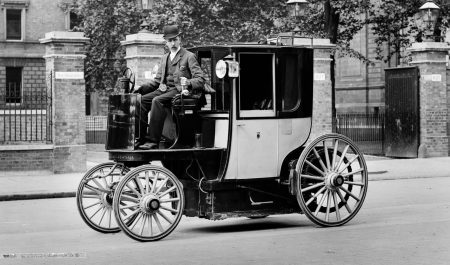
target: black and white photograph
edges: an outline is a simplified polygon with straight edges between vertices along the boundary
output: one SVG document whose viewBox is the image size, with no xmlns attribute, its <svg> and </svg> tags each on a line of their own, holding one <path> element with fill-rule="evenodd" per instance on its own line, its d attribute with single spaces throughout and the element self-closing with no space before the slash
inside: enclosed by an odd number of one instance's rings
<svg viewBox="0 0 450 265">
<path fill-rule="evenodd" d="M 450 0 L 48 0 L 0 0 L 0 264 L 83 264 L 182 264 L 229 265 L 236 264 L 301 265 L 449 265 L 450 258 Z"/>
</svg>

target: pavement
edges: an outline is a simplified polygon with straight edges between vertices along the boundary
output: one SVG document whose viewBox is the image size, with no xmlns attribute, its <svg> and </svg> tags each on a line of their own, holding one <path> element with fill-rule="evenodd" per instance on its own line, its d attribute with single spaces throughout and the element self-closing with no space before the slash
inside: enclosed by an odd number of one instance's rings
<svg viewBox="0 0 450 265">
<path fill-rule="evenodd" d="M 79 184 L 85 172 L 99 163 L 108 162 L 108 153 L 104 151 L 104 145 L 88 145 L 86 171 L 80 172 L 61 174 L 54 174 L 49 171 L 6 171 L 0 172 L 0 201 L 51 198 L 74 197 Z M 365 156 L 369 174 L 369 181 L 388 180 L 416 178 L 450 177 L 450 157 L 417 158 L 411 159 L 405 159 L 370 156 Z"/>
</svg>

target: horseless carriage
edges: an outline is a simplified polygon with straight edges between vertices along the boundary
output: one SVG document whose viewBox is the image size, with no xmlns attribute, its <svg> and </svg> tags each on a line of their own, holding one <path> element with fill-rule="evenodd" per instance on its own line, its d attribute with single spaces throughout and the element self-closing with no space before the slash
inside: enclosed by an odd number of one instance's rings
<svg viewBox="0 0 450 265">
<path fill-rule="evenodd" d="M 204 107 L 204 95 L 199 99 L 186 98 L 180 99 L 167 109 L 163 140 L 159 149 L 138 150 L 133 146 L 138 130 L 135 124 L 140 109 L 135 106 L 141 95 L 125 93 L 110 95 L 106 149 L 112 162 L 97 165 L 85 174 L 77 191 L 77 205 L 82 218 L 91 228 L 104 233 L 123 231 L 132 238 L 141 241 L 153 241 L 161 239 L 168 235 L 175 229 L 183 215 L 216 220 L 232 217 L 259 218 L 274 214 L 293 213 L 303 213 L 315 224 L 327 227 L 343 225 L 352 219 L 362 206 L 367 192 L 368 174 L 364 158 L 355 144 L 347 137 L 337 134 L 326 134 L 314 139 L 309 139 L 312 125 L 313 87 L 313 49 L 289 46 L 241 44 L 190 48 L 195 53 L 214 93 L 206 95 L 210 102 Z"/>
</svg>

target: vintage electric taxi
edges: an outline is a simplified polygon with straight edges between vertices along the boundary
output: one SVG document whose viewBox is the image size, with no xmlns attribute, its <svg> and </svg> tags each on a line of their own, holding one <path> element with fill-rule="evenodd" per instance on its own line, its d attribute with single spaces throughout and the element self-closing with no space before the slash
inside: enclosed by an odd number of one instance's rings
<svg viewBox="0 0 450 265">
<path fill-rule="evenodd" d="M 87 172 L 80 183 L 77 193 L 77 205 L 82 218 L 91 228 L 104 233 L 123 231 L 132 238 L 141 241 L 153 241 L 161 239 L 170 234 L 177 226 L 183 215 L 217 220 L 232 217 L 244 217 L 255 218 L 284 213 L 303 213 L 315 224 L 326 227 L 343 225 L 352 219 L 359 211 L 367 194 L 368 172 L 364 158 L 356 145 L 347 137 L 336 134 L 326 134 L 314 139 L 309 139 L 312 125 L 313 87 L 313 49 L 283 45 L 253 44 L 207 46 L 192 48 L 214 91 L 205 94 L 207 105 L 199 104 L 195 100 L 183 99 L 167 110 L 169 114 L 164 131 L 165 139 L 156 150 L 138 150 L 133 147 L 137 131 L 135 125 L 139 110 L 135 107 L 141 96 L 130 93 L 120 93 L 110 96 L 108 119 L 108 137 L 106 146 L 111 162 L 98 165 Z"/>
</svg>

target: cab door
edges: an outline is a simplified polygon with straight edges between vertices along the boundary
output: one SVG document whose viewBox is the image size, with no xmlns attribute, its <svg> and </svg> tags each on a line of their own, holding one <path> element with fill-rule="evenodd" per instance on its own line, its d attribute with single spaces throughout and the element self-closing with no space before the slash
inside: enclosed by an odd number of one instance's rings
<svg viewBox="0 0 450 265">
<path fill-rule="evenodd" d="M 240 66 L 240 75 L 237 81 L 238 92 L 237 95 L 237 114 L 235 127 L 237 139 L 237 179 L 244 179 L 277 177 L 278 147 L 278 122 L 275 111 L 275 55 L 272 53 L 242 52 L 238 55 Z"/>
</svg>

